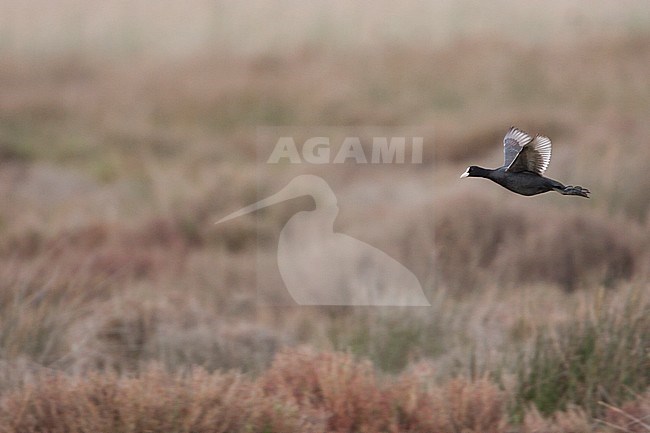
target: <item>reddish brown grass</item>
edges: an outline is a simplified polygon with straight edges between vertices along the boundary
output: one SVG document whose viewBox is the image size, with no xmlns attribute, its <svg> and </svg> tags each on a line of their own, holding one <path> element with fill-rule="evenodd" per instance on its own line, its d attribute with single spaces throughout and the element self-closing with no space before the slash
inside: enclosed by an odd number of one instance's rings
<svg viewBox="0 0 650 433">
<path fill-rule="evenodd" d="M 369 362 L 355 360 L 346 354 L 318 353 L 307 350 L 281 352 L 271 367 L 255 381 L 235 373 L 208 373 L 197 368 L 183 375 L 171 375 L 156 367 L 150 367 L 136 377 L 120 377 L 113 374 L 91 374 L 83 378 L 63 375 L 59 373 L 42 374 L 20 388 L 6 394 L 0 402 L 0 429 L 3 433 L 44 431 L 53 432 L 114 431 L 139 432 L 237 432 L 241 431 L 296 432 L 419 432 L 428 431 L 444 433 L 461 431 L 490 433 L 503 431 L 504 403 L 502 392 L 487 380 L 472 382 L 458 378 L 441 387 L 433 386 L 425 375 L 409 374 L 393 379 L 380 377 Z"/>
<path fill-rule="evenodd" d="M 256 379 L 236 373 L 208 373 L 201 369 L 194 369 L 182 374 L 170 374 L 155 366 L 150 366 L 134 377 L 95 373 L 83 377 L 41 372 L 23 385 L 4 394 L 0 401 L 0 433 L 117 431 L 132 432 L 250 432 L 378 432 L 499 433 L 513 431 L 507 422 L 506 393 L 488 379 L 470 380 L 458 378 L 439 386 L 432 380 L 430 368 L 424 363 L 397 377 L 380 376 L 370 363 L 339 353 L 320 353 L 303 349 L 282 351 L 269 369 Z M 609 432 L 619 430 L 634 433 L 647 431 L 644 419 L 648 414 L 647 395 L 618 408 L 611 406 L 598 428 L 579 407 L 558 413 L 549 419 L 544 419 L 533 409 L 527 413 L 521 432 L 577 433 L 598 431 Z"/>
</svg>

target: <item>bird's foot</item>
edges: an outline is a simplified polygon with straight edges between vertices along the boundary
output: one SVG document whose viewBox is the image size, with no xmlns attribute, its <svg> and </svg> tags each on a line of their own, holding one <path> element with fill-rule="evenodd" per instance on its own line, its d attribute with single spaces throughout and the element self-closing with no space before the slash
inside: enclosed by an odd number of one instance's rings
<svg viewBox="0 0 650 433">
<path fill-rule="evenodd" d="M 575 186 L 567 185 L 561 192 L 560 190 L 561 194 L 566 195 L 577 195 L 582 197 L 589 198 L 590 191 L 587 189 L 580 186 Z"/>
</svg>

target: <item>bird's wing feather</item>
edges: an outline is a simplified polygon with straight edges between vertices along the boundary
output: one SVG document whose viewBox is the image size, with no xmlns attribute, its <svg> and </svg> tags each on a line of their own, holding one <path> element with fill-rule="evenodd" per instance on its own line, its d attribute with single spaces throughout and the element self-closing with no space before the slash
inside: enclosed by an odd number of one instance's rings
<svg viewBox="0 0 650 433">
<path fill-rule="evenodd" d="M 503 141 L 504 145 L 504 166 L 509 167 L 517 157 L 524 147 L 532 141 L 532 137 L 525 132 L 514 127 L 511 127 L 504 137 Z"/>
<path fill-rule="evenodd" d="M 512 172 L 516 172 L 527 171 L 543 175 L 550 162 L 552 142 L 548 137 L 537 135 L 534 139 L 524 146 L 519 153 L 507 168 L 507 171 Z"/>
</svg>

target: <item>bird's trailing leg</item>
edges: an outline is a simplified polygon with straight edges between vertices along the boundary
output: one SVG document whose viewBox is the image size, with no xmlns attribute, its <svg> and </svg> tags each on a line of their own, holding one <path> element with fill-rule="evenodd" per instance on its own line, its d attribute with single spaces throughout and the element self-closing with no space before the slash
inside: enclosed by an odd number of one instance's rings
<svg viewBox="0 0 650 433">
<path fill-rule="evenodd" d="M 562 188 L 558 188 L 555 190 L 564 195 L 576 195 L 581 196 L 587 198 L 589 198 L 590 191 L 587 189 L 580 186 L 575 186 L 567 185 L 569 186 L 565 186 Z"/>
</svg>

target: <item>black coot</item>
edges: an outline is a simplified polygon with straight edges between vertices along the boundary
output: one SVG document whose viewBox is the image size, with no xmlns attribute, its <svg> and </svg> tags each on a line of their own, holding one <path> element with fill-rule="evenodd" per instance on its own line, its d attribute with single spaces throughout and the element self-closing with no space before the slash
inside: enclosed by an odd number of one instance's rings
<svg viewBox="0 0 650 433">
<path fill-rule="evenodd" d="M 476 166 L 470 166 L 460 177 L 483 177 L 491 180 L 513 192 L 526 196 L 530 196 L 554 190 L 564 195 L 575 195 L 589 198 L 590 190 L 577 186 L 565 186 L 559 182 L 542 176 L 549 164 L 551 156 L 551 140 L 547 137 L 539 135 L 533 138 L 525 132 L 512 126 L 504 138 L 504 165 L 496 169 L 487 169 Z"/>
</svg>

